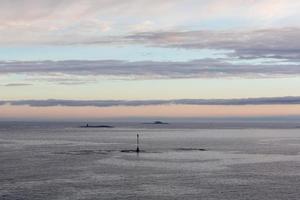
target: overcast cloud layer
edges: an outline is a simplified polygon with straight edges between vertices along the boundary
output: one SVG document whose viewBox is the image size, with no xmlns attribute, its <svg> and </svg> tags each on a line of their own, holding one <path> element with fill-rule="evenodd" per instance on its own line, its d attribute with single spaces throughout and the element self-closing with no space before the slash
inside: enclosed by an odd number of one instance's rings
<svg viewBox="0 0 300 200">
<path fill-rule="evenodd" d="M 236 99 L 185 99 L 163 100 L 60 100 L 56 99 L 40 100 L 9 100 L 11 101 L 0 100 L 0 105 L 5 105 L 7 104 L 17 106 L 23 106 L 25 105 L 33 107 L 43 107 L 60 106 L 81 107 L 85 106 L 100 107 L 126 106 L 138 106 L 161 105 L 272 105 L 276 104 L 289 105 L 300 104 L 300 97 L 270 97 L 268 98 L 258 98 Z"/>
</svg>

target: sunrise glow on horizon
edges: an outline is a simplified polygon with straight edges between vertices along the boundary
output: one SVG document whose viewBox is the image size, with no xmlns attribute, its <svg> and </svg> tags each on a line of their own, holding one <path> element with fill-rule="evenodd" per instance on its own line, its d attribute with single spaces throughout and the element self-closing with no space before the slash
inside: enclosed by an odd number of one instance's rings
<svg viewBox="0 0 300 200">
<path fill-rule="evenodd" d="M 142 117 L 172 118 L 179 116 L 183 118 L 194 118 L 201 117 L 199 118 L 212 117 L 252 117 L 259 116 L 263 117 L 278 116 L 294 116 L 300 114 L 300 105 L 283 105 L 238 106 L 202 106 L 180 105 L 168 105 L 166 106 L 145 106 L 133 107 L 119 106 L 106 108 L 84 107 L 64 107 L 60 106 L 43 108 L 39 107 L 19 106 L 2 106 L 0 112 L 0 116 L 4 116 L 8 118 L 39 119 L 48 117 L 54 119 L 89 119 L 121 118 L 128 117 L 137 117 L 144 116 Z"/>
</svg>

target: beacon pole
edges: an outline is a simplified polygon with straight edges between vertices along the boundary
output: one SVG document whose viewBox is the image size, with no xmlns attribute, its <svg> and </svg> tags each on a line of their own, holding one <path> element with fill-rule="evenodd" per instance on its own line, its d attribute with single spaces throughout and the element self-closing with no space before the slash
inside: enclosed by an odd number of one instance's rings
<svg viewBox="0 0 300 200">
<path fill-rule="evenodd" d="M 137 134 L 137 145 L 136 152 L 139 153 L 140 152 L 139 145 L 139 134 Z"/>
</svg>

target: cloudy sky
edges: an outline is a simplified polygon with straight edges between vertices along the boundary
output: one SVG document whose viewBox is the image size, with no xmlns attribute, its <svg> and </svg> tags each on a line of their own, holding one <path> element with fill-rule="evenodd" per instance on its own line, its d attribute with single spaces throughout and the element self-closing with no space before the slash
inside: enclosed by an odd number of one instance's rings
<svg viewBox="0 0 300 200">
<path fill-rule="evenodd" d="M 195 117 L 300 116 L 300 1 L 292 0 L 130 0 L 0 0 L 0 120 L 11 119 L 68 119 L 136 117 Z"/>
</svg>

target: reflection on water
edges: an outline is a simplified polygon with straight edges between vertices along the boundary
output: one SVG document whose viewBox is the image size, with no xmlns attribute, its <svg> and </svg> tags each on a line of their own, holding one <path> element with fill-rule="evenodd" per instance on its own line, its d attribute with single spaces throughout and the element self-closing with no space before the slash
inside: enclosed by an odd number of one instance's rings
<svg viewBox="0 0 300 200">
<path fill-rule="evenodd" d="M 15 200 L 55 199 L 59 200 L 68 199 L 207 199 L 300 199 L 300 173 L 300 138 L 299 129 L 199 129 L 195 127 L 188 129 L 186 125 L 181 128 L 143 128 L 141 133 L 141 127 L 126 127 L 114 129 L 81 129 L 73 124 L 20 124 L 14 125 L 0 123 L 0 199 Z M 141 148 L 144 152 L 138 153 L 126 150 L 134 150 L 137 132 L 141 138 Z"/>
</svg>

